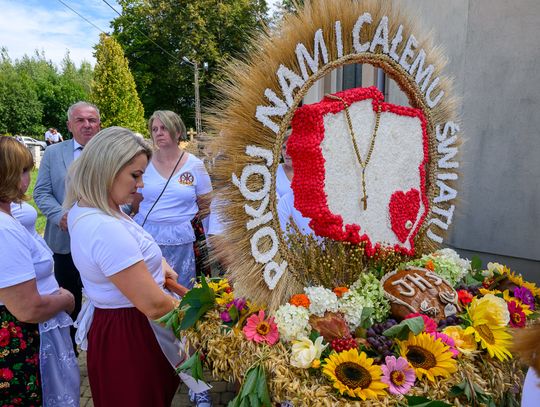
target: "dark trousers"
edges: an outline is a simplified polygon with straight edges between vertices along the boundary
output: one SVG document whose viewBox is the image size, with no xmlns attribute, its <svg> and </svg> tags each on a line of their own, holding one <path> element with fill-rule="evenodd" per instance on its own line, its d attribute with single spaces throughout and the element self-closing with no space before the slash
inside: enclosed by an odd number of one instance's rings
<svg viewBox="0 0 540 407">
<path fill-rule="evenodd" d="M 54 263 L 54 271 L 56 279 L 61 287 L 71 292 L 75 298 L 75 308 L 72 314 L 70 315 L 75 322 L 76 317 L 81 309 L 82 297 L 82 284 L 79 272 L 75 266 L 72 257 L 70 253 L 66 254 L 53 253 Z M 75 343 L 75 336 L 76 328 L 71 327 L 70 332 L 75 352 L 78 355 L 77 347 Z"/>
</svg>

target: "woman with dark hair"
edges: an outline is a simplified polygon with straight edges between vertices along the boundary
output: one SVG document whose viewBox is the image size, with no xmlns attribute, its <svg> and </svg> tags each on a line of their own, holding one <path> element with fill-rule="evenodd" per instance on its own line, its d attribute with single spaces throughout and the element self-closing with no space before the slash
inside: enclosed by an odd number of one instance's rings
<svg viewBox="0 0 540 407">
<path fill-rule="evenodd" d="M 13 217 L 11 210 L 13 204 L 20 204 L 25 198 L 24 193 L 28 185 L 33 162 L 30 152 L 13 138 L 1 136 L 0 141 L 0 242 L 0 256 L 2 263 L 0 270 L 0 405 L 55 406 L 60 399 L 69 405 L 76 405 L 79 401 L 79 388 L 80 380 L 78 366 L 69 335 L 69 327 L 73 324 L 68 314 L 75 308 L 74 296 L 68 291 L 59 287 L 54 275 L 52 254 L 43 241 L 38 239 Z"/>
</svg>

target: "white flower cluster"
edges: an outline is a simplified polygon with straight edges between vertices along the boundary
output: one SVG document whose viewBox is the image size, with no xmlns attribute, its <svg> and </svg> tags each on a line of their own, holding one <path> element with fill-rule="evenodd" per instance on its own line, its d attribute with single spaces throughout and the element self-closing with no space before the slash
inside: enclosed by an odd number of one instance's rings
<svg viewBox="0 0 540 407">
<path fill-rule="evenodd" d="M 360 327 L 362 312 L 364 307 L 369 307 L 373 308 L 374 304 L 368 299 L 363 296 L 357 291 L 352 291 L 350 290 L 343 295 L 339 300 L 339 311 L 343 314 L 346 321 L 348 325 L 351 330 L 355 330 L 359 325 Z"/>
<path fill-rule="evenodd" d="M 310 303 L 309 312 L 320 317 L 324 316 L 325 312 L 329 311 L 332 312 L 338 312 L 338 299 L 335 293 L 330 290 L 325 288 L 321 286 L 315 286 L 313 287 L 308 287 L 304 288 L 305 294 L 309 297 Z"/>
<path fill-rule="evenodd" d="M 311 327 L 309 323 L 309 312 L 306 308 L 295 306 L 287 303 L 280 306 L 274 315 L 274 319 L 277 325 L 281 340 L 287 342 L 296 340 L 303 336 L 308 336 L 311 330 Z"/>
<path fill-rule="evenodd" d="M 460 267 L 462 271 L 461 278 L 465 276 L 469 272 L 471 265 L 471 260 L 461 258 L 457 252 L 452 249 L 448 248 L 443 249 L 437 250 L 434 254 L 441 257 L 453 262 Z"/>
<path fill-rule="evenodd" d="M 356 303 L 361 303 L 365 307 L 373 308 L 372 318 L 374 322 L 381 322 L 387 319 L 390 311 L 390 302 L 384 297 L 384 293 L 379 280 L 376 276 L 368 272 L 361 273 L 357 281 L 350 286 L 350 291 L 345 294 L 341 300 Z M 347 293 L 352 297 L 358 296 L 360 298 L 354 300 L 346 298 Z M 351 320 L 355 320 L 361 316 L 361 310 L 360 314 Z"/>
</svg>

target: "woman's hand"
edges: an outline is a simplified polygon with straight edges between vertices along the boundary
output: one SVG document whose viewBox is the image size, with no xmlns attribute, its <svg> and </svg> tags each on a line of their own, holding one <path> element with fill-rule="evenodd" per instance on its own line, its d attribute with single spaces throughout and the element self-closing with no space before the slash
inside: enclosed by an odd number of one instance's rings
<svg viewBox="0 0 540 407">
<path fill-rule="evenodd" d="M 68 314 L 72 313 L 75 307 L 75 299 L 72 293 L 64 288 L 60 288 L 58 294 L 64 296 L 67 302 L 65 310 Z"/>
<path fill-rule="evenodd" d="M 170 279 L 176 281 L 177 281 L 178 277 L 178 275 L 173 269 L 167 262 L 165 258 L 162 258 L 162 268 L 164 275 L 165 279 Z"/>
</svg>

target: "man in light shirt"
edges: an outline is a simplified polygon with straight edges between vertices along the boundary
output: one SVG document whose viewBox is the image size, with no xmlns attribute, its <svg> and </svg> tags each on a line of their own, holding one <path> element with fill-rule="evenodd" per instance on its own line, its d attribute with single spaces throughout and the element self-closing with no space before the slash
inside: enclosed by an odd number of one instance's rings
<svg viewBox="0 0 540 407">
<path fill-rule="evenodd" d="M 68 168 L 73 161 L 78 158 L 84 147 L 101 128 L 99 110 L 95 105 L 85 102 L 77 102 L 68 108 L 67 117 L 67 126 L 74 138 L 52 145 L 46 149 L 41 162 L 34 192 L 34 199 L 38 207 L 47 219 L 44 237 L 48 245 L 53 252 L 55 276 L 60 286 L 72 292 L 75 297 L 76 306 L 74 311 L 71 315 L 74 321 L 81 307 L 82 293 L 82 285 L 78 271 L 73 263 L 70 250 L 70 239 L 67 227 L 67 214 L 62 207 L 65 194 L 65 178 Z M 73 339 L 76 331 L 72 328 L 71 334 Z"/>
</svg>

